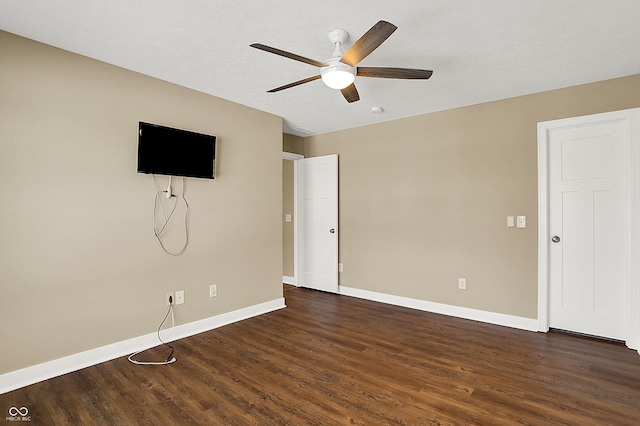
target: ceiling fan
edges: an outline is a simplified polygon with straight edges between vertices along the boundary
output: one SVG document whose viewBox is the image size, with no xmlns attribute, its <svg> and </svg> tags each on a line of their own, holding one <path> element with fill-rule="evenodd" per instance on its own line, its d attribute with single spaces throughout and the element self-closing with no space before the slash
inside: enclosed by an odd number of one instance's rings
<svg viewBox="0 0 640 426">
<path fill-rule="evenodd" d="M 320 79 L 329 87 L 340 91 L 349 103 L 358 101 L 360 97 L 354 83 L 356 76 L 361 77 L 404 79 L 429 79 L 434 71 L 417 69 L 380 67 L 360 67 L 356 65 L 382 44 L 398 27 L 388 22 L 381 20 L 372 27 L 345 52 L 343 52 L 342 45 L 349 37 L 348 33 L 341 29 L 335 29 L 329 32 L 329 38 L 336 45 L 333 55 L 325 62 L 315 60 L 258 43 L 250 44 L 251 47 L 315 66 L 320 67 L 320 74 L 268 90 L 271 93 L 276 92 Z"/>
</svg>

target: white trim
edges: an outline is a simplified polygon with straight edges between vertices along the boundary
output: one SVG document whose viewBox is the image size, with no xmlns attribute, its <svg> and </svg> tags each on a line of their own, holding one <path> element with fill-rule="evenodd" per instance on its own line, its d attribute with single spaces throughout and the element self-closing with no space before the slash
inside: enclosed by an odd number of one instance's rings
<svg viewBox="0 0 640 426">
<path fill-rule="evenodd" d="M 294 212 L 296 216 L 294 227 L 294 275 L 297 279 L 297 286 L 304 286 L 305 277 L 302 273 L 303 269 L 303 259 L 304 259 L 302 251 L 305 244 L 305 239 L 304 226 L 299 226 L 300 222 L 305 220 L 305 212 L 304 203 L 305 195 L 304 191 L 305 185 L 304 175 L 302 174 L 304 162 L 294 161 L 295 179 L 294 178 L 295 191 L 294 199 L 295 205 Z"/>
<path fill-rule="evenodd" d="M 629 284 L 629 304 L 628 319 L 629 325 L 626 345 L 630 348 L 636 349 L 640 355 L 640 236 L 640 108 L 636 108 L 631 111 L 629 123 L 629 131 L 631 141 L 629 155 L 629 219 Z"/>
<path fill-rule="evenodd" d="M 538 135 L 538 331 L 545 332 L 549 332 L 549 291 L 548 287 L 549 277 L 548 254 L 548 246 L 547 235 L 549 235 L 548 224 L 549 220 L 548 203 L 549 194 L 548 181 L 548 147 L 547 145 L 548 133 L 544 123 L 538 123 L 537 129 Z"/>
<path fill-rule="evenodd" d="M 159 344 L 156 331 L 149 334 L 104 346 L 0 375 L 0 394 L 4 393 L 87 367 L 128 355 L 135 352 L 153 347 Z M 271 301 L 251 306 L 161 331 L 163 340 L 167 342 L 174 341 L 236 322 L 286 307 L 284 298 L 280 298 Z"/>
<path fill-rule="evenodd" d="M 627 213 L 629 230 L 628 247 L 628 256 L 629 262 L 627 274 L 628 280 L 628 305 L 622 308 L 626 310 L 628 322 L 626 344 L 630 349 L 637 349 L 640 354 L 640 268 L 638 264 L 640 255 L 640 108 L 624 110 L 538 123 L 538 285 L 538 331 L 547 332 L 549 328 L 549 236 L 548 223 L 549 219 L 548 156 L 548 141 L 549 131 L 558 129 L 591 124 L 596 120 L 600 122 L 609 121 L 626 121 L 629 139 L 628 154 L 628 208 Z"/>
<path fill-rule="evenodd" d="M 503 314 L 443 304 L 399 296 L 340 286 L 340 294 L 393 305 L 399 306 L 466 319 L 497 325 L 530 331 L 537 331 L 538 327 L 538 321 L 534 319 Z"/>
<path fill-rule="evenodd" d="M 304 155 L 287 152 L 282 152 L 282 159 L 285 160 L 291 160 L 295 161 L 296 160 L 303 159 L 304 157 Z"/>
<path fill-rule="evenodd" d="M 298 265 L 299 230 L 298 226 L 300 214 L 299 215 L 298 196 L 298 160 L 305 159 L 304 155 L 287 152 L 283 152 L 282 155 L 283 160 L 289 160 L 293 161 L 293 196 L 294 198 L 293 203 L 294 207 L 293 216 L 293 238 L 294 242 L 293 253 L 293 269 L 294 277 L 283 277 L 283 282 L 286 284 L 290 284 L 298 286 L 298 282 L 297 277 L 299 276 Z M 292 280 L 293 282 L 285 281 L 285 278 Z"/>
<path fill-rule="evenodd" d="M 298 201 L 299 194 L 298 193 L 298 159 L 293 162 L 294 169 L 293 170 L 294 182 L 293 193 L 294 199 L 293 201 L 294 205 L 293 218 L 294 222 L 293 237 L 294 242 L 293 247 L 293 269 L 295 285 L 298 286 L 299 268 L 299 235 L 300 230 L 299 226 L 299 222 L 302 216 L 299 210 Z"/>
<path fill-rule="evenodd" d="M 297 286 L 297 282 L 295 278 L 296 277 L 287 276 L 283 276 L 283 283 L 286 284 L 293 285 Z"/>
</svg>

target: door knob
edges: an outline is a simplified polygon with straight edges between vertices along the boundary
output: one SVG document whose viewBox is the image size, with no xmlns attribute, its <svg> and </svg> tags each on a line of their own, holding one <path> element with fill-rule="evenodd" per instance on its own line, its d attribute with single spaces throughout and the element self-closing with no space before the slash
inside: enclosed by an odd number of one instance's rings
<svg viewBox="0 0 640 426">
<path fill-rule="evenodd" d="M 560 242 L 560 237 L 558 236 L 553 236 L 552 238 L 552 242 L 556 243 Z"/>
<path fill-rule="evenodd" d="M 333 228 L 332 228 L 328 231 L 331 233 L 335 233 L 335 229 Z"/>
</svg>

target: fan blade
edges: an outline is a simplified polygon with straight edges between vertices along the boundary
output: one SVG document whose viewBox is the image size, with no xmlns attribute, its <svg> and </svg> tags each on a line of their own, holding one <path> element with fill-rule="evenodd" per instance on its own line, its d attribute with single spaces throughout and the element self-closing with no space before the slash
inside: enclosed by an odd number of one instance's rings
<svg viewBox="0 0 640 426">
<path fill-rule="evenodd" d="M 383 78 L 406 79 L 429 79 L 434 72 L 430 70 L 426 70 L 402 68 L 374 67 L 357 67 L 357 76 L 366 77 Z"/>
<path fill-rule="evenodd" d="M 273 89 L 266 91 L 269 93 L 277 92 L 286 89 L 310 82 L 321 78 L 321 76 L 320 75 L 316 75 L 305 79 L 290 83 Z"/>
<path fill-rule="evenodd" d="M 360 98 L 357 90 L 355 86 L 356 85 L 352 83 L 352 84 L 343 89 L 341 89 L 341 92 L 347 101 L 348 102 L 350 103 L 358 101 Z"/>
<path fill-rule="evenodd" d="M 355 66 L 384 42 L 397 28 L 396 26 L 388 22 L 381 20 L 372 27 L 352 45 L 342 57 L 340 61 L 351 66 Z"/>
<path fill-rule="evenodd" d="M 324 67 L 328 65 L 323 62 L 308 58 L 295 54 L 288 52 L 275 48 L 258 43 L 254 43 L 249 46 L 251 47 L 291 59 L 312 65 L 319 67 Z"/>
</svg>

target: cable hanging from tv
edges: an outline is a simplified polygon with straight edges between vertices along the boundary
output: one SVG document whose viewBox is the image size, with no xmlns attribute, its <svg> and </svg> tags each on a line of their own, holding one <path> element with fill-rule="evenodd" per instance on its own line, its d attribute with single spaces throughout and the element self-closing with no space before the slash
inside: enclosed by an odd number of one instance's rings
<svg viewBox="0 0 640 426">
<path fill-rule="evenodd" d="M 172 177 L 169 176 L 168 184 L 165 190 L 160 189 L 155 175 L 152 175 L 156 190 L 154 201 L 153 218 L 153 228 L 154 234 L 164 252 L 173 256 L 178 256 L 182 254 L 188 245 L 189 239 L 188 217 L 189 215 L 189 205 L 185 197 L 185 178 L 181 177 L 182 185 L 182 191 L 177 195 L 172 192 L 171 185 Z M 180 200 L 184 203 L 184 243 L 182 247 L 179 251 L 172 251 L 167 248 L 163 239 L 167 235 L 169 228 L 169 223 L 175 212 Z M 171 208 L 168 214 L 165 207 L 165 203 L 162 198 L 166 199 Z M 159 210 L 162 214 L 161 226 L 158 226 L 158 220 Z"/>
</svg>

